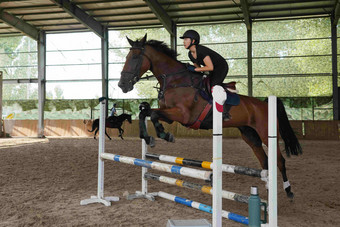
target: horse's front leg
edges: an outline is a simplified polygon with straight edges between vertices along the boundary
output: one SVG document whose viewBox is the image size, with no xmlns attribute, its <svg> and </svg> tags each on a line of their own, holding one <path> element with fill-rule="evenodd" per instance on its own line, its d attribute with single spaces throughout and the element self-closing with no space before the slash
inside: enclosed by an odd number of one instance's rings
<svg viewBox="0 0 340 227">
<path fill-rule="evenodd" d="M 120 127 L 118 127 L 119 133 L 118 137 L 119 136 L 122 140 L 124 140 L 122 134 L 123 136 L 124 130 Z"/>
<path fill-rule="evenodd" d="M 151 112 L 151 110 L 149 104 L 141 103 L 139 109 L 140 109 L 139 120 L 140 138 L 145 140 L 146 144 L 149 145 L 151 146 L 149 147 L 153 147 L 155 146 L 154 139 L 153 137 L 148 135 L 147 128 L 145 122 L 146 117 L 150 116 Z"/>
<path fill-rule="evenodd" d="M 170 124 L 174 121 L 172 120 L 170 120 L 166 115 L 166 110 L 152 110 L 151 115 L 151 120 L 155 128 L 157 136 L 160 138 L 165 140 L 169 142 L 175 142 L 174 135 L 169 132 L 166 133 L 163 126 L 159 121 L 161 119 L 166 122 Z M 170 108 L 169 110 L 171 110 Z"/>
</svg>

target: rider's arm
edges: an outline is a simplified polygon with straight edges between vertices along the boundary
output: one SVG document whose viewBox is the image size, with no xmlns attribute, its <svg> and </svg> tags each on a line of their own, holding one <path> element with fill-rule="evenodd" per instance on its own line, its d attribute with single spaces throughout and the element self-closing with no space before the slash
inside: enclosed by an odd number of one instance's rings
<svg viewBox="0 0 340 227">
<path fill-rule="evenodd" d="M 206 71 L 213 71 L 214 69 L 214 67 L 211 59 L 210 56 L 206 56 L 203 60 L 203 61 L 205 64 L 205 66 L 201 67 L 197 67 L 196 66 L 195 71 L 199 72 Z"/>
</svg>

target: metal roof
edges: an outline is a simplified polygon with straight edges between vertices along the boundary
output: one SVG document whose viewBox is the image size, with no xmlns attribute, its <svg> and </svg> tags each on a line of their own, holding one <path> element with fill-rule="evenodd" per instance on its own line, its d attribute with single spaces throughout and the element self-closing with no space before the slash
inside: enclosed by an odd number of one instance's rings
<svg viewBox="0 0 340 227">
<path fill-rule="evenodd" d="M 209 1 L 195 0 L 97 0 L 0 0 L 0 36 L 4 36 L 23 33 L 35 39 L 40 31 L 53 32 L 91 30 L 102 36 L 102 31 L 105 26 L 111 29 L 118 29 L 139 28 L 165 26 L 169 32 L 174 25 L 235 22 L 245 22 L 249 28 L 251 22 L 261 20 L 318 17 L 332 16 L 336 19 L 333 22 L 337 24 L 340 12 L 339 0 L 215 0 Z"/>
</svg>

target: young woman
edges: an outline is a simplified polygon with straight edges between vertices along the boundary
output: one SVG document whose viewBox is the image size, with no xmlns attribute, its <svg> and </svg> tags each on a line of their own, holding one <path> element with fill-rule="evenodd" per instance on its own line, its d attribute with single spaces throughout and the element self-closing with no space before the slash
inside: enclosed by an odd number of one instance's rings
<svg viewBox="0 0 340 227">
<path fill-rule="evenodd" d="M 188 55 L 190 59 L 194 64 L 194 66 L 188 67 L 189 70 L 199 72 L 210 72 L 210 82 L 211 86 L 218 85 L 222 85 L 223 81 L 227 75 L 228 71 L 228 65 L 225 59 L 219 54 L 209 48 L 202 45 L 199 45 L 200 41 L 200 37 L 199 33 L 194 30 L 188 30 L 179 38 L 183 39 L 184 47 L 189 50 Z"/>
</svg>

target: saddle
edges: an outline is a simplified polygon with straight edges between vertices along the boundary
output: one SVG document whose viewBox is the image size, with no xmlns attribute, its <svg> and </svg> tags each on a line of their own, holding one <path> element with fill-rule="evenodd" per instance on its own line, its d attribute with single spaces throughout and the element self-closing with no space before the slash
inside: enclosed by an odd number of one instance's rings
<svg viewBox="0 0 340 227">
<path fill-rule="evenodd" d="M 201 89 L 199 89 L 200 94 L 204 99 L 208 101 L 208 102 L 204 109 L 194 124 L 190 125 L 185 125 L 188 127 L 194 129 L 210 129 L 212 124 L 212 103 L 213 99 L 211 93 L 210 79 L 211 78 L 207 77 L 202 80 Z M 240 96 L 236 93 L 238 92 L 236 88 L 236 82 L 231 82 L 227 83 L 223 83 L 222 86 L 225 90 L 227 94 L 227 99 L 223 107 L 223 120 L 227 120 L 231 119 L 229 112 L 232 106 L 234 106 L 239 105 L 240 101 Z"/>
<path fill-rule="evenodd" d="M 223 82 L 222 86 L 225 90 L 227 93 L 227 97 L 226 104 L 233 105 L 238 105 L 240 101 L 238 94 L 237 95 L 238 91 L 236 88 L 236 82 L 232 81 L 234 82 L 224 83 Z M 202 81 L 200 92 L 200 95 L 206 100 L 210 103 L 212 103 L 212 95 L 211 90 L 210 79 L 209 77 L 205 77 Z"/>
</svg>

